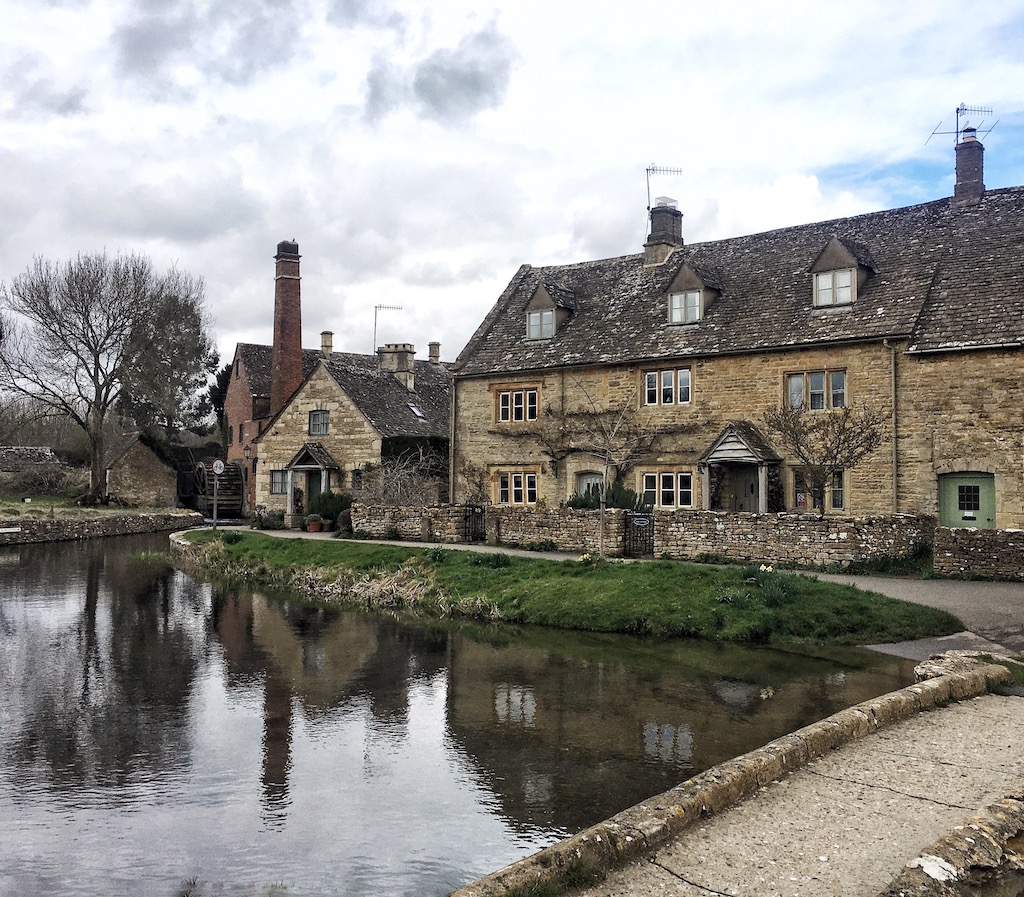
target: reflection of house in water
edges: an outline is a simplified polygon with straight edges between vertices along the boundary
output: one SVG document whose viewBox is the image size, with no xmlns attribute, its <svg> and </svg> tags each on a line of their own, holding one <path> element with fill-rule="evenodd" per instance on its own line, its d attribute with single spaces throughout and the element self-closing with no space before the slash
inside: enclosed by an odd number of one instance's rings
<svg viewBox="0 0 1024 897">
<path fill-rule="evenodd" d="M 446 635 L 439 640 L 426 631 L 355 613 L 340 614 L 307 607 L 294 607 L 253 594 L 233 594 L 217 603 L 216 630 L 225 651 L 229 683 L 251 685 L 255 677 L 264 679 L 263 798 L 267 821 L 282 825 L 289 805 L 288 780 L 290 772 L 294 714 L 299 707 L 305 719 L 314 720 L 351 708 L 356 703 L 369 710 L 373 723 L 367 736 L 367 762 L 372 762 L 373 741 L 379 734 L 406 730 L 410 684 L 418 675 L 431 676 L 445 667 Z"/>
<path fill-rule="evenodd" d="M 574 832 L 652 795 L 635 793 L 636 782 L 661 778 L 665 790 L 701 770 L 738 755 L 848 705 L 903 685 L 893 667 L 878 671 L 877 678 L 861 676 L 857 692 L 841 676 L 822 676 L 820 660 L 810 676 L 808 661 L 796 654 L 682 642 L 661 648 L 670 656 L 653 663 L 632 652 L 617 663 L 613 642 L 594 648 L 594 660 L 567 658 L 544 648 L 530 648 L 520 643 L 508 650 L 458 637 L 452 639 L 448 719 L 452 734 L 476 763 L 486 784 L 501 799 L 503 812 L 514 826 L 550 825 Z M 751 666 L 755 657 L 763 658 L 760 666 Z"/>
</svg>

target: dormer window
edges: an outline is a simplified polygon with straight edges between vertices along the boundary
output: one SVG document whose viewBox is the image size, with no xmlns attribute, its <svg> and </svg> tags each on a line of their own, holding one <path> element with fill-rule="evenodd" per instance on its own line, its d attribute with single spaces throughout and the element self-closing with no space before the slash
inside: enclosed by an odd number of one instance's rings
<svg viewBox="0 0 1024 897">
<path fill-rule="evenodd" d="M 554 308 L 535 311 L 528 311 L 527 316 L 527 339 L 546 339 L 554 336 L 555 322 Z"/>
<path fill-rule="evenodd" d="M 702 290 L 696 289 L 691 289 L 670 294 L 669 301 L 669 324 L 686 324 L 699 322 L 702 315 Z"/>
<path fill-rule="evenodd" d="M 853 269 L 847 268 L 813 274 L 814 294 L 814 307 L 829 307 L 847 305 L 851 304 L 855 297 L 856 280 Z"/>
</svg>

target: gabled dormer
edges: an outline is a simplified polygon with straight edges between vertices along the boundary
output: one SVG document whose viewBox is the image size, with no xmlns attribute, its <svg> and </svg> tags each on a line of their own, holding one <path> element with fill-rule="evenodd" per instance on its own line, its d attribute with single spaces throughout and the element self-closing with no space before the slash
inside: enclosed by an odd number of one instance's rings
<svg viewBox="0 0 1024 897">
<path fill-rule="evenodd" d="M 717 284 L 717 279 L 710 270 L 692 260 L 682 265 L 670 284 L 667 293 L 668 323 L 672 325 L 695 324 L 702 320 L 710 303 L 721 294 Z"/>
<path fill-rule="evenodd" d="M 548 339 L 553 337 L 558 330 L 571 316 L 575 309 L 575 297 L 571 290 L 554 283 L 541 283 L 535 289 L 526 307 L 526 338 L 530 340 Z"/>
<path fill-rule="evenodd" d="M 829 308 L 851 306 L 855 301 L 859 290 L 871 274 L 878 273 L 869 249 L 850 239 L 833 236 L 819 254 L 810 269 L 812 284 L 812 302 L 814 308 Z"/>
</svg>

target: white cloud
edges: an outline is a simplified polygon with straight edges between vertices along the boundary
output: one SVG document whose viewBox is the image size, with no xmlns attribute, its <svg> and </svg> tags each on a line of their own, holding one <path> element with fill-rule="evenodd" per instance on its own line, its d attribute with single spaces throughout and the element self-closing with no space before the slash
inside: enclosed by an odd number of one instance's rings
<svg viewBox="0 0 1024 897">
<path fill-rule="evenodd" d="M 375 304 L 401 304 L 404 312 L 379 315 L 380 339 L 443 343 L 444 358 L 454 357 L 521 263 L 553 264 L 639 251 L 645 238 L 646 166 L 681 167 L 685 175 L 652 179 L 652 192 L 678 199 L 688 243 L 936 198 L 952 189 L 952 137 L 927 139 L 940 120 L 951 130 L 958 103 L 992 104 L 1001 122 L 986 140 L 986 183 L 991 187 L 1021 183 L 1024 0 L 972 5 L 968 14 L 957 0 L 823 4 L 806 0 L 669 5 L 641 11 L 618 4 L 520 2 L 498 9 L 460 0 L 429 8 L 409 0 L 254 0 L 239 17 L 233 7 L 190 0 L 96 0 L 43 6 L 30 0 L 10 0 L 0 38 L 0 57 L 11 61 L 0 84 L 0 190 L 5 198 L 5 227 L 0 234 L 0 278 L 10 280 L 38 253 L 59 259 L 97 249 L 142 251 L 204 277 L 223 355 L 230 355 L 235 340 L 270 340 L 275 243 L 294 237 L 302 251 L 305 342 L 316 346 L 320 329 L 333 329 L 338 350 L 370 351 Z"/>
</svg>

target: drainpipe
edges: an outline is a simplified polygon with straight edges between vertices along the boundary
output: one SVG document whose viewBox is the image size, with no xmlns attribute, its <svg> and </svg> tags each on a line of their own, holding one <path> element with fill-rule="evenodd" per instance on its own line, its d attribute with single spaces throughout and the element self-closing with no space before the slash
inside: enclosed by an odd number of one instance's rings
<svg viewBox="0 0 1024 897">
<path fill-rule="evenodd" d="M 898 423 L 897 402 L 897 349 L 895 345 L 891 344 L 888 339 L 883 339 L 883 345 L 890 350 L 890 390 L 891 412 L 891 428 L 892 432 L 891 445 L 891 457 L 893 492 L 893 514 L 899 513 L 898 490 L 898 464 L 897 427 Z"/>
<path fill-rule="evenodd" d="M 455 502 L 455 490 L 456 444 L 456 395 L 458 380 L 450 374 L 450 402 L 449 441 L 449 491 L 448 500 L 450 504 Z"/>
</svg>

